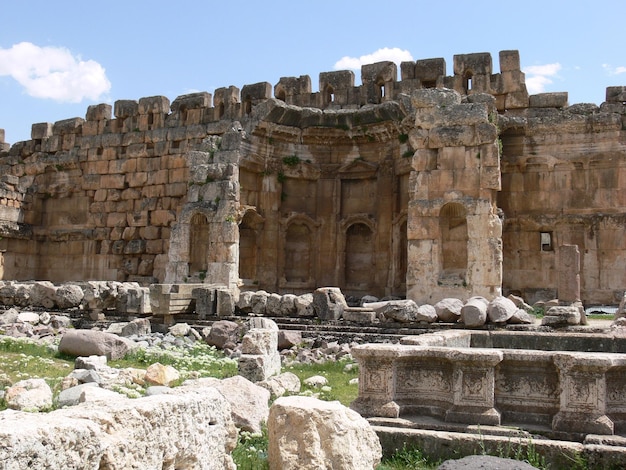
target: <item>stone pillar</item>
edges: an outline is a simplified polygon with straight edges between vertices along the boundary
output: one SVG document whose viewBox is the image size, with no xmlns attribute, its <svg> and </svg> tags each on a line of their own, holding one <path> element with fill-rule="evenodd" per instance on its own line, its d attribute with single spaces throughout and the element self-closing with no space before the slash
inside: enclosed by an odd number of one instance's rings
<svg viewBox="0 0 626 470">
<path fill-rule="evenodd" d="M 383 417 L 398 418 L 400 410 L 399 405 L 394 401 L 396 392 L 394 374 L 394 360 L 398 354 L 394 345 L 383 345 L 370 344 L 353 347 L 351 352 L 359 364 L 359 397 L 349 406 L 364 417 Z"/>
<path fill-rule="evenodd" d="M 580 301 L 580 253 L 577 245 L 560 245 L 558 255 L 558 298 L 560 303 L 568 305 Z"/>
<path fill-rule="evenodd" d="M 596 354 L 592 357 L 578 353 L 561 353 L 555 355 L 554 361 L 559 371 L 560 389 L 560 411 L 553 417 L 552 426 L 553 430 L 571 433 L 597 434 L 612 435 L 614 431 L 614 423 L 606 414 L 606 371 L 612 366 L 612 360 L 610 354 Z"/>
<path fill-rule="evenodd" d="M 445 421 L 469 424 L 500 425 L 500 414 L 495 408 L 495 367 L 503 358 L 502 351 L 493 351 L 472 351 L 462 358 L 452 358 L 454 366 L 453 377 L 453 407 L 446 412 Z"/>
</svg>

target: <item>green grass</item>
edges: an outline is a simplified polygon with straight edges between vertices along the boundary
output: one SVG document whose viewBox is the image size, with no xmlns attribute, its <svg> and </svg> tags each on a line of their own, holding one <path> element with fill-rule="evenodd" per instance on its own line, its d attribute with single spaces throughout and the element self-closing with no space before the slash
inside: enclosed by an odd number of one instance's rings
<svg viewBox="0 0 626 470">
<path fill-rule="evenodd" d="M 300 364 L 285 368 L 285 372 L 291 372 L 298 376 L 302 383 L 301 395 L 310 395 L 319 394 L 318 398 L 327 401 L 340 401 L 343 405 L 347 406 L 358 397 L 358 384 L 349 384 L 351 380 L 358 377 L 358 367 L 354 366 L 349 372 L 345 370 L 347 364 L 353 363 L 350 360 L 343 359 L 338 361 L 331 361 L 321 364 Z M 326 388 L 320 389 L 304 385 L 304 380 L 315 375 L 319 375 L 325 377 L 329 383 L 330 391 Z"/>
<path fill-rule="evenodd" d="M 407 470 L 411 469 L 422 470 L 428 470 L 435 469 L 439 466 L 440 462 L 434 462 L 424 456 L 421 450 L 412 448 L 405 447 L 390 457 L 383 460 L 376 468 L 376 470 Z"/>
</svg>

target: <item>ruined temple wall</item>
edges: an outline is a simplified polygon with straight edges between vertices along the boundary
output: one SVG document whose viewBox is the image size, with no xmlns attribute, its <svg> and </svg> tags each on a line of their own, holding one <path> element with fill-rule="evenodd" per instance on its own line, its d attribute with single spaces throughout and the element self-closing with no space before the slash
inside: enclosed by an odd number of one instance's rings
<svg viewBox="0 0 626 470">
<path fill-rule="evenodd" d="M 488 95 L 474 95 L 473 102 L 463 103 L 461 95 L 451 90 L 421 90 L 413 93 L 412 100 L 416 116 L 414 129 L 410 133 L 410 141 L 416 150 L 412 160 L 412 171 L 409 191 L 407 297 L 419 303 L 434 303 L 446 297 L 466 299 L 473 295 L 481 295 L 490 298 L 500 294 L 502 257 L 501 236 L 501 223 L 496 211 L 495 201 L 496 193 L 500 188 L 500 163 L 495 120 L 495 99 Z"/>
<path fill-rule="evenodd" d="M 560 245 L 577 244 L 581 253 L 581 294 L 584 302 L 592 304 L 615 303 L 621 298 L 626 282 L 624 270 L 626 247 L 626 109 L 624 97 L 617 93 L 623 87 L 610 87 L 607 91 L 607 101 L 599 107 L 594 105 L 575 105 L 568 108 L 562 96 L 536 97 L 535 102 L 544 106 L 529 109 L 524 117 L 516 117 L 514 125 L 503 131 L 502 190 L 498 197 L 498 206 L 504 211 L 504 291 L 520 293 L 530 301 L 557 297 L 558 273 L 556 264 Z"/>
<path fill-rule="evenodd" d="M 172 225 L 179 215 L 192 183 L 203 188 L 210 181 L 190 182 L 188 155 L 191 150 L 203 150 L 208 162 L 216 150 L 212 136 L 222 135 L 231 124 L 223 121 L 203 123 L 202 112 L 194 113 L 192 106 L 203 106 L 205 102 L 188 102 L 184 110 L 172 104 L 173 113 L 166 97 L 142 98 L 139 102 L 122 101 L 116 103 L 116 118 L 112 119 L 110 105 L 90 106 L 85 120 L 77 118 L 58 122 L 53 125 L 46 123 L 33 125 L 32 140 L 15 145 L 0 160 L 2 173 L 18 180 L 24 195 L 19 212 L 19 226 L 31 228 L 32 234 L 25 239 L 13 234 L 4 241 L 4 277 L 14 279 L 50 279 L 58 282 L 81 279 L 128 280 L 152 282 L 165 279 Z M 211 190 L 219 197 L 221 188 Z"/>
<path fill-rule="evenodd" d="M 406 214 L 407 199 L 399 196 L 400 179 L 409 172 L 408 144 L 403 130 L 402 113 L 392 118 L 373 109 L 340 113 L 331 112 L 325 117 L 342 118 L 341 124 L 320 127 L 321 122 L 311 122 L 308 113 L 275 103 L 276 107 L 268 113 L 270 117 L 253 128 L 241 160 L 241 208 L 247 212 L 240 225 L 242 253 L 240 271 L 245 289 L 262 289 L 275 292 L 305 293 L 325 284 L 339 286 L 348 295 L 386 295 L 392 292 L 403 295 L 402 282 L 396 282 L 394 292 L 393 268 L 399 269 L 400 250 L 393 248 L 393 237 Z M 396 105 L 392 105 L 397 112 L 402 109 Z"/>
</svg>

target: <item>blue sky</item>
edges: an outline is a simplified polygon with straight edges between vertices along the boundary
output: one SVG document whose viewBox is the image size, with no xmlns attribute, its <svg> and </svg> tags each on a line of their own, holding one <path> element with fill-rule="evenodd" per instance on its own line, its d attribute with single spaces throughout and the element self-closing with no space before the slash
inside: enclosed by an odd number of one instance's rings
<svg viewBox="0 0 626 470">
<path fill-rule="evenodd" d="M 582 102 L 602 103 L 607 86 L 626 85 L 626 51 L 623 34 L 626 0 L 496 2 L 479 0 L 452 2 L 408 0 L 393 1 L 299 0 L 217 2 L 209 0 L 80 2 L 27 0 L 0 0 L 0 128 L 5 129 L 7 143 L 30 139 L 31 124 L 85 116 L 88 105 L 163 94 L 173 101 L 178 95 L 232 85 L 239 86 L 265 81 L 275 85 L 282 76 L 310 75 L 316 92 L 319 72 L 356 67 L 356 83 L 360 84 L 359 64 L 385 60 L 396 61 L 443 57 L 451 76 L 453 55 L 477 52 L 492 53 L 495 72 L 499 71 L 498 56 L 499 50 L 519 49 L 530 93 L 568 91 L 570 104 Z"/>
</svg>

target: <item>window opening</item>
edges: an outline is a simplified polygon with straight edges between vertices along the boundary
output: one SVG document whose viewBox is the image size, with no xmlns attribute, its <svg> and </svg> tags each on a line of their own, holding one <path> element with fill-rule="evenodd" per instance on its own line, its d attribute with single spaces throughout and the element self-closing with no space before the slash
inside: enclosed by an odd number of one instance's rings
<svg viewBox="0 0 626 470">
<path fill-rule="evenodd" d="M 541 251 L 553 251 L 552 238 L 552 233 L 550 232 L 541 232 L 540 235 Z"/>
</svg>

